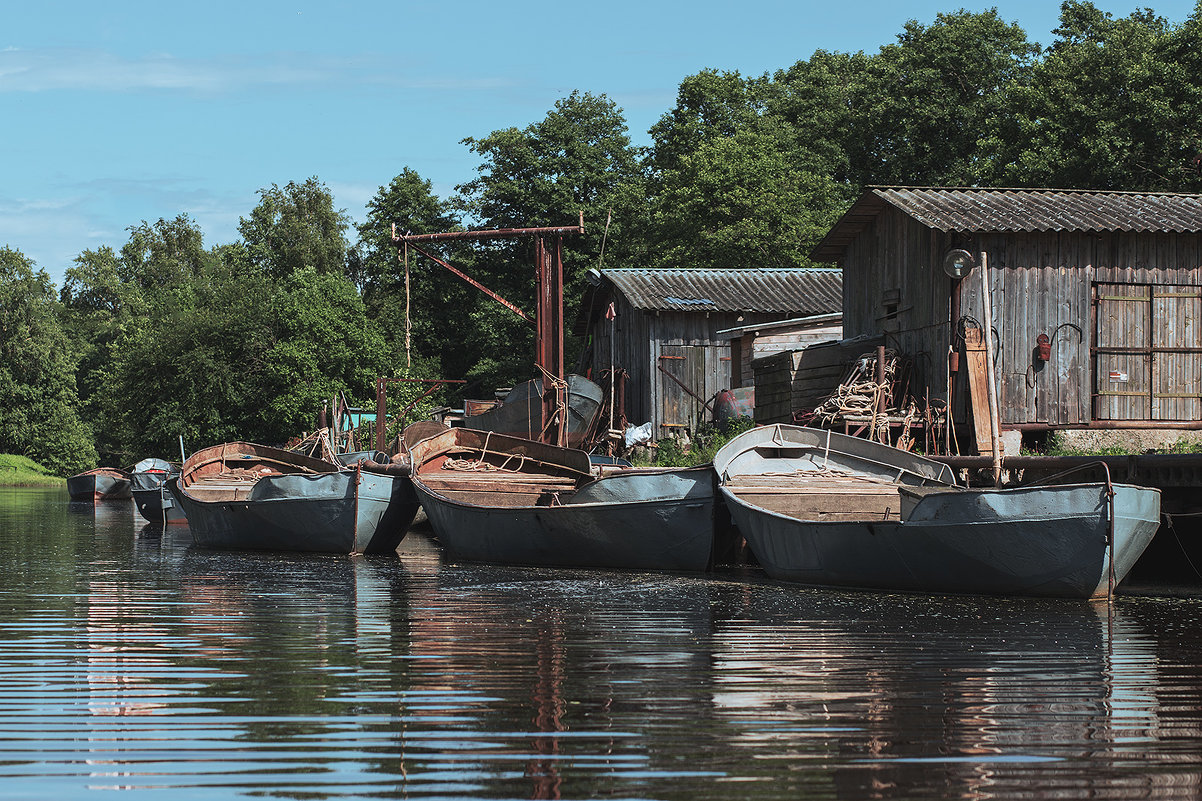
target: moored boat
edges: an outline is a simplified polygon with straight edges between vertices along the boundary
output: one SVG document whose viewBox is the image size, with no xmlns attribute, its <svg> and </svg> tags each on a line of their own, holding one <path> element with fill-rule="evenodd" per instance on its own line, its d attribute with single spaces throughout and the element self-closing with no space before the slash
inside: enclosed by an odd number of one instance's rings
<svg viewBox="0 0 1202 801">
<path fill-rule="evenodd" d="M 186 516 L 166 484 L 168 477 L 179 473 L 179 466 L 159 458 L 146 458 L 133 466 L 131 476 L 131 491 L 135 506 L 144 519 L 152 523 L 163 524 L 186 523 Z"/>
<path fill-rule="evenodd" d="M 394 553 L 417 511 L 417 501 L 407 476 L 379 454 L 380 460 L 363 459 L 349 467 L 287 451 L 246 442 L 233 442 L 199 450 L 186 459 L 179 476 L 168 479 L 167 485 L 186 513 L 195 544 L 205 548 L 236 550 L 269 550 L 338 553 Z"/>
<path fill-rule="evenodd" d="M 125 470 L 107 467 L 100 467 L 71 476 L 67 480 L 67 488 L 70 499 L 88 501 L 129 499 L 131 495 L 131 474 Z"/>
<path fill-rule="evenodd" d="M 709 466 L 684 469 L 631 469 L 606 471 L 600 478 L 585 452 L 484 431 L 454 427 L 409 446 L 414 487 L 436 535 L 450 558 L 457 560 L 545 566 L 700 571 L 709 567 L 714 545 L 714 477 Z"/>
<path fill-rule="evenodd" d="M 1159 490 L 1105 482 L 1048 485 L 1002 489 L 971 489 L 959 486 L 948 466 L 877 443 L 822 430 L 773 424 L 740 434 L 718 451 L 713 464 L 732 519 L 771 578 L 818 586 L 941 593 L 1105 598 L 1125 576 L 1156 533 L 1160 520 Z"/>
<path fill-rule="evenodd" d="M 465 404 L 466 414 L 462 421 L 464 427 L 478 430 L 491 431 L 519 438 L 539 439 L 542 429 L 542 404 L 543 382 L 541 378 L 515 385 L 502 400 L 489 404 L 470 402 Z M 577 447 L 584 443 L 594 431 L 603 398 L 602 388 L 583 376 L 572 374 L 566 378 L 566 440 L 569 447 Z"/>
</svg>

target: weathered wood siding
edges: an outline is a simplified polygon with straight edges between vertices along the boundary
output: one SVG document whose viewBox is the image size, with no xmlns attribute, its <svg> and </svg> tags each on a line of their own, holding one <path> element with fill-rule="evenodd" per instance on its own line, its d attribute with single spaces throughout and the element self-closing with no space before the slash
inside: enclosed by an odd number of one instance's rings
<svg viewBox="0 0 1202 801">
<path fill-rule="evenodd" d="M 1199 235 L 1103 233 L 997 233 L 958 238 L 930 230 L 890 207 L 849 246 L 844 269 L 844 330 L 847 337 L 884 332 L 888 346 L 929 366 L 924 380 L 933 398 L 946 396 L 946 356 L 949 343 L 951 282 L 940 270 L 942 255 L 953 246 L 987 254 L 997 350 L 995 365 L 1003 424 L 1077 425 L 1095 420 L 1196 420 L 1202 417 L 1202 290 L 1202 239 Z M 973 272 L 959 283 L 960 313 L 969 325 L 984 322 L 979 273 Z M 966 420 L 967 373 L 963 368 L 952 385 L 957 419 Z M 1046 362 L 1033 358 L 1040 333 L 1051 339 L 1051 356 Z"/>
<path fill-rule="evenodd" d="M 945 399 L 947 354 L 950 341 L 949 309 L 951 282 L 942 271 L 942 257 L 950 245 L 950 238 L 923 225 L 894 208 L 888 207 L 849 245 L 844 265 L 844 305 L 843 334 L 845 338 L 885 336 L 886 346 L 913 360 L 915 373 L 912 386 L 929 386 L 932 399 Z"/>
<path fill-rule="evenodd" d="M 1168 234 L 1095 234 L 1050 232 L 1039 234 L 994 234 L 977 237 L 972 249 L 988 253 L 994 322 L 999 348 L 996 364 L 1003 424 L 1045 423 L 1049 425 L 1075 425 L 1097 420 L 1198 420 L 1202 393 L 1202 332 L 1199 317 L 1202 299 L 1193 288 L 1202 285 L 1202 250 L 1199 237 Z M 961 283 L 962 314 L 981 319 L 979 277 L 972 274 Z M 1051 339 L 1051 357 L 1046 363 L 1033 358 L 1040 333 Z M 1166 353 L 1164 349 L 1195 348 L 1195 353 Z"/>
<path fill-rule="evenodd" d="M 593 349 L 593 371 L 595 377 L 612 365 L 617 369 L 625 369 L 628 374 L 625 408 L 628 421 L 637 425 L 648 420 L 648 398 L 641 388 L 646 387 L 649 379 L 647 372 L 650 348 L 650 327 L 648 318 L 629 304 L 624 298 L 619 297 L 614 300 L 616 315 L 613 321 L 606 320 L 603 315 L 592 325 Z M 611 351 L 611 330 L 613 334 L 613 347 Z"/>
<path fill-rule="evenodd" d="M 874 351 L 881 340 L 861 340 L 817 344 L 801 350 L 780 352 L 754 361 L 755 410 L 754 418 L 757 425 L 792 421 L 794 412 L 812 410 L 822 403 L 835 391 L 850 372 L 853 365 L 860 356 Z"/>
<path fill-rule="evenodd" d="M 950 304 L 953 282 L 941 272 L 942 255 L 953 246 L 987 253 L 997 351 L 995 366 L 1003 424 L 1076 425 L 1095 420 L 1197 420 L 1202 418 L 1202 289 L 1202 235 L 1146 233 L 997 233 L 958 237 L 931 230 L 896 209 L 887 207 L 848 247 L 844 268 L 844 336 L 885 334 L 887 346 L 911 357 L 926 373 L 914 386 L 929 386 L 931 398 L 946 398 L 946 361 L 952 327 Z M 975 271 L 959 282 L 960 314 L 970 322 L 983 322 L 979 274 Z M 952 385 L 957 419 L 966 420 L 966 371 L 962 369 Z M 1040 333 L 1051 339 L 1051 356 L 1046 362 L 1033 358 Z"/>
<path fill-rule="evenodd" d="M 646 311 L 633 308 L 623 297 L 618 297 L 615 306 L 613 364 L 628 372 L 626 403 L 627 419 L 635 425 L 651 421 L 657 438 L 682 429 L 694 430 L 699 421 L 711 419 L 704 405 L 681 387 L 686 385 L 692 393 L 709 402 L 720 391 L 731 388 L 731 344 L 729 339 L 716 337 L 719 330 L 780 319 L 780 315 L 701 312 Z M 592 327 L 594 373 L 608 369 L 610 364 L 610 322 L 601 317 Z M 660 365 L 680 382 L 675 381 L 659 369 Z"/>
</svg>

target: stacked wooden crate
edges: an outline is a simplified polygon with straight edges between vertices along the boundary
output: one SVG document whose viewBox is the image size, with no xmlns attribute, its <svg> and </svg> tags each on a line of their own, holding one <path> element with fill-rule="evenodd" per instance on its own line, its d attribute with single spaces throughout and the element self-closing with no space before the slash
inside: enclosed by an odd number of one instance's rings
<svg viewBox="0 0 1202 801">
<path fill-rule="evenodd" d="M 792 422 L 794 412 L 814 409 L 836 390 L 857 358 L 874 350 L 880 339 L 861 338 L 816 345 L 800 350 L 782 352 L 754 360 L 752 364 L 755 378 L 755 420 L 756 424 L 785 423 Z"/>
</svg>

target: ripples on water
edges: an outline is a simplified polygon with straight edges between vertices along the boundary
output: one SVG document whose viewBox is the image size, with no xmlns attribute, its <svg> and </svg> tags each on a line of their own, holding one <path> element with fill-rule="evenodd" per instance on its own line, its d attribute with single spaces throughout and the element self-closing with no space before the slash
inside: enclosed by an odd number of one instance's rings
<svg viewBox="0 0 1202 801">
<path fill-rule="evenodd" d="M 1114 613 L 1084 603 L 829 592 L 773 584 L 752 571 L 701 576 L 500 568 L 444 563 L 428 535 L 412 532 L 395 558 L 212 553 L 191 548 L 187 527 L 151 528 L 124 504 L 68 504 L 62 491 L 0 489 L 0 798 L 74 799 L 99 789 L 134 789 L 174 798 L 249 795 L 277 797 L 780 799 L 945 798 L 1197 798 L 1202 791 L 1202 669 L 1199 665 L 1199 602 L 1192 599 L 1120 597 Z"/>
</svg>

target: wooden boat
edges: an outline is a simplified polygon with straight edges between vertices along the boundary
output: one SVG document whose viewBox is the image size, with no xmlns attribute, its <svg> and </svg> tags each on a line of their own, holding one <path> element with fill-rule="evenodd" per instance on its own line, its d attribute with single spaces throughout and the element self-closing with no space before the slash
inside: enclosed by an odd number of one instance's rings
<svg viewBox="0 0 1202 801">
<path fill-rule="evenodd" d="M 715 456 L 714 465 L 729 512 L 769 577 L 811 585 L 936 593 L 991 594 L 1103 599 L 1128 572 L 1153 537 L 1160 523 L 1160 491 L 1104 482 L 993 489 L 970 489 L 957 486 L 953 472 L 945 465 L 883 445 L 826 431 L 776 424 L 747 431 L 728 442 Z"/>
<path fill-rule="evenodd" d="M 714 486 L 710 466 L 688 469 L 646 469 L 608 470 L 599 478 L 586 453 L 495 433 L 454 427 L 409 446 L 413 485 L 434 532 L 451 559 L 523 565 L 699 571 L 708 568 L 713 550 Z"/>
<path fill-rule="evenodd" d="M 388 553 L 396 550 L 418 508 L 408 477 L 385 459 L 361 461 L 350 467 L 279 449 L 245 442 L 234 442 L 199 450 L 186 460 L 179 476 L 169 478 L 167 485 L 185 511 L 196 545 L 216 549 L 302 551 L 337 553 Z"/>
<path fill-rule="evenodd" d="M 71 476 L 67 480 L 67 487 L 70 499 L 90 501 L 127 499 L 131 498 L 131 474 L 124 469 L 100 467 Z"/>
<path fill-rule="evenodd" d="M 464 427 L 478 430 L 491 431 L 519 438 L 538 439 L 542 428 L 542 379 L 536 379 L 516 385 L 501 401 L 483 406 L 471 401 L 465 403 Z M 593 433 L 604 394 L 599 386 L 586 378 L 574 374 L 568 376 L 567 423 L 568 434 L 567 439 L 569 447 L 578 447 Z"/>
<path fill-rule="evenodd" d="M 131 475 L 131 491 L 135 506 L 141 516 L 149 522 L 162 525 L 186 523 L 186 516 L 166 484 L 168 478 L 179 473 L 179 465 L 157 458 L 147 458 L 134 465 Z"/>
</svg>

